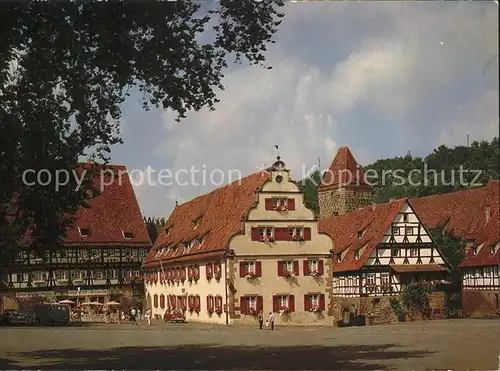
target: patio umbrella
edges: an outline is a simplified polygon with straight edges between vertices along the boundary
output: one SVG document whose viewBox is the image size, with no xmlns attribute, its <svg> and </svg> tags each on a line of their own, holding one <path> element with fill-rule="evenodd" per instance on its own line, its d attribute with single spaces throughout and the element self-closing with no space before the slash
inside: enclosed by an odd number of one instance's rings
<svg viewBox="0 0 500 371">
<path fill-rule="evenodd" d="M 117 306 L 121 305 L 121 304 L 115 301 L 111 301 L 106 303 L 105 302 L 104 306 Z"/>
<path fill-rule="evenodd" d="M 76 304 L 72 301 L 67 299 L 65 300 L 58 301 L 60 302 L 57 304 L 70 305 Z"/>
<path fill-rule="evenodd" d="M 98 306 L 102 306 L 103 304 L 99 302 L 90 302 L 89 305 Z"/>
</svg>

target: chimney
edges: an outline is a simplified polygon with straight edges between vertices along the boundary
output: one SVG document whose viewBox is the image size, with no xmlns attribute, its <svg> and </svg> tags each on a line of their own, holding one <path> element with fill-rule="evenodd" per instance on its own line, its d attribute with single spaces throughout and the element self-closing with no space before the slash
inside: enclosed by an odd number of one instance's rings
<svg viewBox="0 0 500 371">
<path fill-rule="evenodd" d="M 485 209 L 486 225 L 489 221 L 491 216 L 491 210 L 490 206 L 486 206 Z"/>
</svg>

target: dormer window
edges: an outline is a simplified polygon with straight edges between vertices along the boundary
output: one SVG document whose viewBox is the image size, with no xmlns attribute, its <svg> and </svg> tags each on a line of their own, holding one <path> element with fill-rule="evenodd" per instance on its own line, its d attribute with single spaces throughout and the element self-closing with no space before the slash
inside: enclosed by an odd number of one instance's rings
<svg viewBox="0 0 500 371">
<path fill-rule="evenodd" d="M 194 224 L 193 229 L 196 229 L 197 228 L 199 224 L 199 220 L 197 219 L 198 220 L 194 220 L 193 223 Z"/>
<path fill-rule="evenodd" d="M 354 253 L 354 258 L 355 260 L 359 259 L 359 250 L 355 250 Z"/>
<path fill-rule="evenodd" d="M 170 228 L 165 228 L 164 231 L 165 231 L 165 235 L 168 235 L 170 232 Z"/>
<path fill-rule="evenodd" d="M 479 248 L 475 247 L 472 249 L 472 253 L 474 256 L 477 255 L 478 251 L 478 249 Z"/>
<path fill-rule="evenodd" d="M 123 235 L 124 238 L 127 239 L 132 239 L 134 237 L 132 232 L 128 232 L 122 231 Z"/>
<path fill-rule="evenodd" d="M 363 237 L 363 231 L 359 231 L 358 230 L 357 235 L 358 240 L 361 240 Z"/>
<path fill-rule="evenodd" d="M 90 232 L 88 228 L 78 228 L 80 236 L 85 237 L 89 236 L 89 232 Z"/>
<path fill-rule="evenodd" d="M 494 255 L 496 250 L 494 245 L 492 246 L 490 246 L 490 254 L 493 255 Z"/>
<path fill-rule="evenodd" d="M 200 246 L 203 245 L 205 239 L 204 237 L 200 237 L 198 240 L 198 247 L 202 247 Z"/>
<path fill-rule="evenodd" d="M 342 254 L 340 253 L 338 253 L 336 254 L 337 262 L 341 262 L 342 258 Z"/>
</svg>

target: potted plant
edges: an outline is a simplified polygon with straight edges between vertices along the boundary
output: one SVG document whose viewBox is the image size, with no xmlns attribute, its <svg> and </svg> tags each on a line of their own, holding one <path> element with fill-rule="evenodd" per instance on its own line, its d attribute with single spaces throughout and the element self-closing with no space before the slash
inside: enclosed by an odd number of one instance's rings
<svg viewBox="0 0 500 371">
<path fill-rule="evenodd" d="M 313 277 L 315 277 L 315 278 L 320 276 L 320 272 L 318 270 L 314 270 L 309 274 Z"/>
<path fill-rule="evenodd" d="M 310 310 L 312 312 L 319 313 L 321 312 L 321 308 L 320 307 L 316 305 L 317 306 L 312 306 Z"/>
</svg>

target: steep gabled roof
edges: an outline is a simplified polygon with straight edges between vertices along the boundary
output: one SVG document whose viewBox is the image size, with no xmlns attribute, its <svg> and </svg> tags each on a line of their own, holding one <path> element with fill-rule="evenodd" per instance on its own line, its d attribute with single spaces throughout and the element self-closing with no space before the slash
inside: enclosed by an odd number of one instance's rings
<svg viewBox="0 0 500 371">
<path fill-rule="evenodd" d="M 322 182 L 317 191 L 321 191 L 341 186 L 352 185 L 370 186 L 367 183 L 363 172 L 359 166 L 353 155 L 348 147 L 341 147 L 337 153 L 329 168 L 323 176 Z"/>
<path fill-rule="evenodd" d="M 477 248 L 482 245 L 482 247 L 478 250 L 477 255 L 474 255 L 474 248 L 468 250 L 468 254 L 459 265 L 459 267 L 487 266 L 490 265 L 500 265 L 500 248 L 497 248 L 494 254 L 491 254 L 490 247 L 495 247 L 500 241 L 500 228 L 498 204 L 489 221 L 476 239 L 473 247 Z"/>
<path fill-rule="evenodd" d="M 427 228 L 434 228 L 443 226 L 445 231 L 457 237 L 469 238 L 474 239 L 480 235 L 485 227 L 487 222 L 485 212 L 487 206 L 489 206 L 492 214 L 498 209 L 498 202 L 500 195 L 500 180 L 488 181 L 487 186 L 467 190 L 444 194 L 435 195 L 413 199 L 411 202 L 422 221 Z"/>
<path fill-rule="evenodd" d="M 385 233 L 391 226 L 398 213 L 407 201 L 407 199 L 400 199 L 389 203 L 375 205 L 375 207 L 370 206 L 341 216 L 335 216 L 319 221 L 319 231 L 327 234 L 332 238 L 335 254 L 342 253 L 343 257 L 341 262 L 334 261 L 334 272 L 358 270 L 365 264 L 373 251 L 383 238 Z M 362 248 L 365 247 L 363 253 L 356 259 L 354 259 L 354 251 Z M 358 240 L 358 232 L 364 231 L 362 239 Z"/>
<path fill-rule="evenodd" d="M 74 223 L 67 231 L 66 235 L 62 240 L 64 245 L 79 246 L 91 246 L 114 245 L 118 247 L 139 246 L 148 247 L 152 244 L 137 200 L 125 166 L 106 165 L 105 168 L 113 171 L 116 180 L 112 182 L 108 181 L 101 186 L 102 177 L 98 175 L 94 181 L 94 187 L 102 191 L 99 195 L 90 200 L 88 208 L 81 207 L 75 214 L 76 219 Z M 79 228 L 89 230 L 88 237 L 80 234 Z M 85 167 L 91 166 L 88 164 L 80 164 Z M 124 233 L 126 233 L 129 238 L 125 238 Z"/>
<path fill-rule="evenodd" d="M 269 174 L 266 170 L 251 175 L 189 201 L 176 207 L 167 221 L 165 230 L 159 235 L 144 264 L 143 268 L 159 267 L 161 258 L 161 264 L 191 260 L 197 260 L 220 256 L 225 253 L 231 236 L 243 230 L 243 220 L 249 210 L 257 201 L 257 192 L 269 178 Z M 178 245 L 202 238 L 202 245 L 197 244 L 187 251 Z M 170 247 L 161 255 L 156 257 L 158 250 L 166 247 Z M 194 220 L 199 221 L 195 227 Z"/>
</svg>

